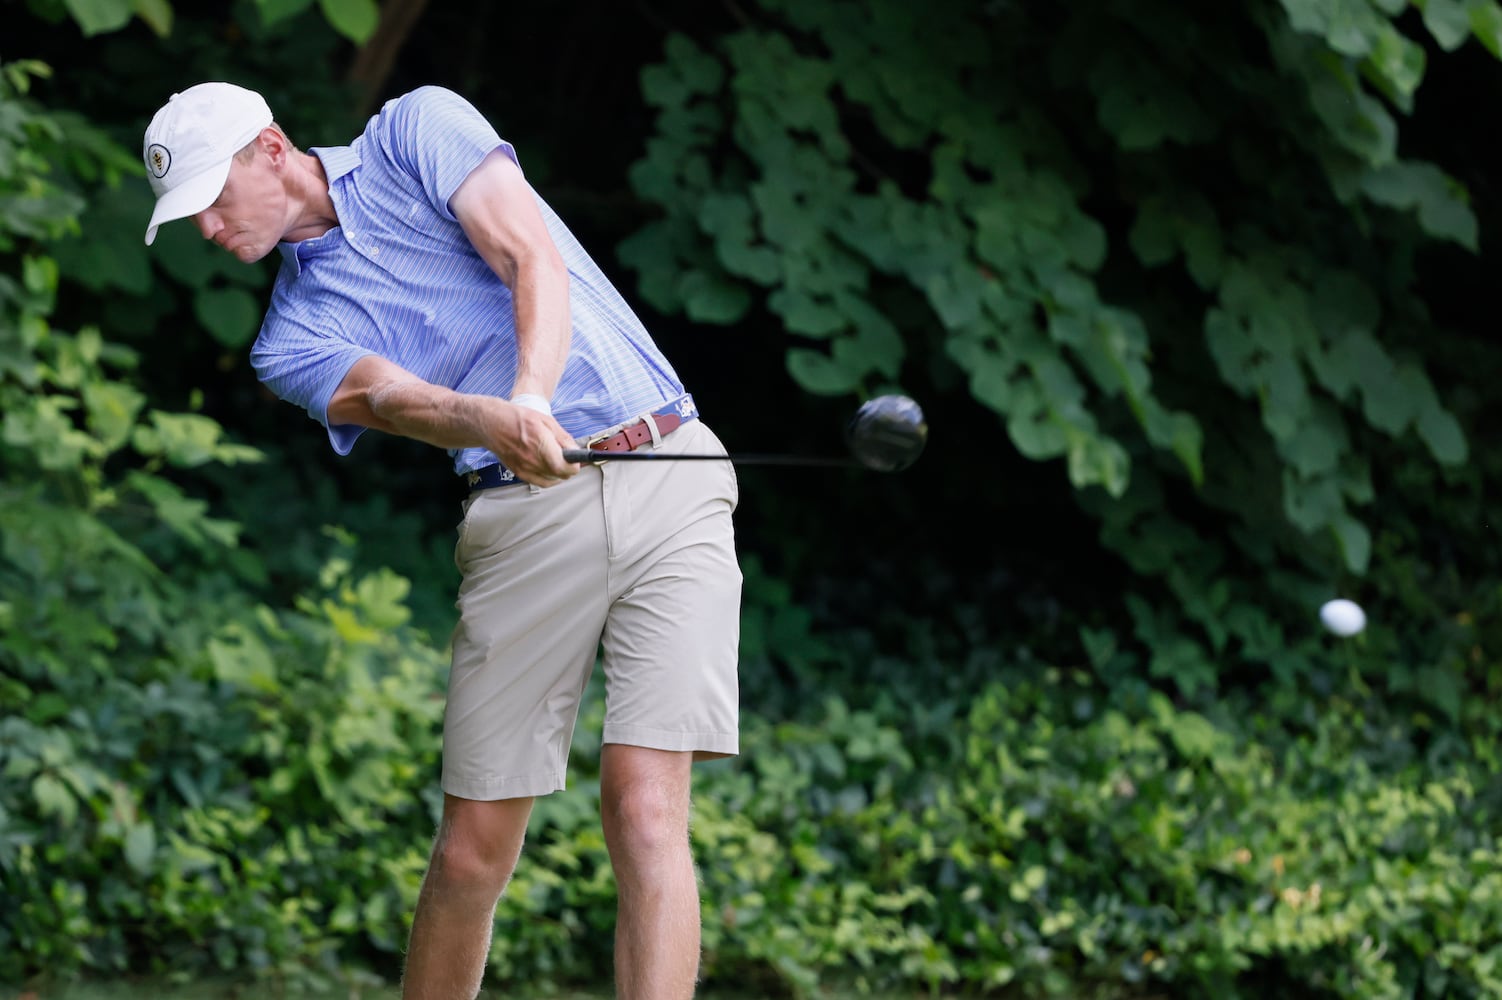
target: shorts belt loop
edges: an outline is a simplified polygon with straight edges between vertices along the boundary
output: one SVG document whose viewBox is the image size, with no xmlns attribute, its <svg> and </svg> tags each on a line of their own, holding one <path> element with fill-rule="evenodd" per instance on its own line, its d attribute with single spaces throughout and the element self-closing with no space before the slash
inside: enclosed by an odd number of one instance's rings
<svg viewBox="0 0 1502 1000">
<path fill-rule="evenodd" d="M 655 414 L 649 414 L 644 417 L 644 421 L 650 433 L 653 449 L 659 448 L 662 442 L 662 435 L 657 423 L 657 419 Z"/>
</svg>

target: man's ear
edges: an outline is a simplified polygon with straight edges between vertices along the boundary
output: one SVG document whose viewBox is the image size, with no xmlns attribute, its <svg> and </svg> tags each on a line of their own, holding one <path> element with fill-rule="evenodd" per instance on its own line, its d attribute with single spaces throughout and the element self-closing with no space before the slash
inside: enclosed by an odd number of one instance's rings
<svg viewBox="0 0 1502 1000">
<path fill-rule="evenodd" d="M 276 166 L 281 166 L 286 162 L 290 144 L 280 130 L 269 125 L 258 134 L 257 141 L 261 149 Z"/>
</svg>

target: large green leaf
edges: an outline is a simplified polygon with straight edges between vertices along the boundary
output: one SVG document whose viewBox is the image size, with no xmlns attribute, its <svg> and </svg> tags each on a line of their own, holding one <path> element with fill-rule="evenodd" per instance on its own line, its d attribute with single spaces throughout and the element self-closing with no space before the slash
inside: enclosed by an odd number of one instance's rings
<svg viewBox="0 0 1502 1000">
<path fill-rule="evenodd" d="M 1014 400 L 1007 423 L 1008 433 L 1014 444 L 1023 455 L 1033 460 L 1046 460 L 1065 454 L 1070 448 L 1070 435 L 1057 417 L 1047 409 L 1045 402 L 1035 383 L 1029 381 L 1015 384 L 1012 395 Z"/>
<path fill-rule="evenodd" d="M 331 26 L 342 35 L 357 44 L 364 44 L 374 33 L 380 21 L 380 11 L 374 0 L 318 0 L 320 8 Z"/>
<path fill-rule="evenodd" d="M 134 12 L 160 37 L 165 38 L 171 35 L 174 21 L 174 13 L 169 0 L 134 0 Z"/>
<path fill-rule="evenodd" d="M 112 451 L 125 444 L 131 433 L 138 415 L 145 403 L 145 396 L 133 387 L 122 383 L 94 382 L 85 386 L 82 394 L 88 416 L 88 428 L 99 440 L 106 451 Z"/>
<path fill-rule="evenodd" d="M 89 36 L 115 31 L 125 26 L 135 13 L 135 0 L 63 0 L 66 8 L 85 35 Z"/>
<path fill-rule="evenodd" d="M 1013 367 L 993 355 L 984 354 L 970 362 L 970 390 L 977 400 L 999 414 L 1005 415 L 1009 413 L 1013 404 L 1014 392 L 1014 383 L 1011 376 Z"/>
<path fill-rule="evenodd" d="M 251 293 L 242 288 L 201 288 L 194 294 L 193 307 L 195 316 L 219 343 L 232 348 L 243 347 L 253 339 L 259 329 L 262 317 L 261 305 Z"/>
<path fill-rule="evenodd" d="M 1392 163 L 1365 175 L 1361 190 L 1375 201 L 1397 208 L 1415 210 L 1420 223 L 1430 235 L 1452 241 L 1473 251 L 1478 247 L 1478 223 L 1469 203 L 1469 197 L 1466 189 L 1433 164 L 1418 162 Z"/>
<path fill-rule="evenodd" d="M 1345 509 L 1338 478 L 1328 475 L 1305 478 L 1288 469 L 1283 478 L 1283 494 L 1284 510 L 1289 520 L 1294 526 L 1307 533 L 1335 524 L 1344 514 Z"/>
<path fill-rule="evenodd" d="M 1371 534 L 1366 526 L 1349 515 L 1341 514 L 1335 518 L 1331 525 L 1331 529 L 1335 536 L 1346 568 L 1355 574 L 1365 574 L 1369 565 L 1371 549 Z"/>
<path fill-rule="evenodd" d="M 147 821 L 135 824 L 130 827 L 124 839 L 123 853 L 128 866 L 139 875 L 149 875 L 152 871 L 156 848 L 155 828 L 151 822 Z"/>
<path fill-rule="evenodd" d="M 1346 56 L 1361 57 L 1370 53 L 1377 36 L 1386 22 L 1367 0 L 1280 0 L 1288 15 L 1290 24 L 1297 30 L 1321 36 L 1334 51 Z"/>
<path fill-rule="evenodd" d="M 1468 4 L 1471 26 L 1475 35 L 1482 44 L 1494 57 L 1502 58 L 1502 9 L 1495 0 L 1477 0 Z"/>
<path fill-rule="evenodd" d="M 1421 410 L 1416 421 L 1417 431 L 1436 461 L 1458 467 L 1467 461 L 1469 450 L 1465 434 L 1456 418 L 1435 405 Z"/>
<path fill-rule="evenodd" d="M 838 359 L 811 349 L 795 348 L 787 352 L 787 368 L 796 383 L 811 393 L 822 395 L 840 395 L 854 391 L 859 385 L 859 371 L 840 363 Z"/>
<path fill-rule="evenodd" d="M 721 274 L 703 270 L 688 271 L 682 277 L 677 293 L 683 304 L 684 312 L 691 320 L 719 324 L 733 323 L 745 315 L 751 304 L 751 296 L 745 287 Z"/>
<path fill-rule="evenodd" d="M 1335 471 L 1349 444 L 1344 428 L 1335 410 L 1322 406 L 1317 409 L 1301 424 L 1295 427 L 1279 441 L 1279 453 L 1301 477 L 1307 479 Z"/>
<path fill-rule="evenodd" d="M 1078 434 L 1070 436 L 1068 451 L 1068 470 L 1070 481 L 1077 489 L 1099 484 L 1111 497 L 1120 497 L 1126 490 L 1129 483 L 1131 463 L 1128 455 L 1118 442 L 1094 435 Z"/>
<path fill-rule="evenodd" d="M 1368 75 L 1386 95 L 1405 111 L 1412 110 L 1413 98 L 1421 83 L 1427 66 L 1427 58 L 1423 48 L 1405 36 L 1389 23 L 1381 28 L 1365 65 Z"/>
<path fill-rule="evenodd" d="M 64 783 L 51 774 L 43 773 L 32 780 L 31 789 L 41 816 L 55 816 L 63 826 L 71 826 L 76 820 L 79 812 L 77 800 Z"/>
<path fill-rule="evenodd" d="M 313 0 L 255 0 L 256 6 L 264 23 L 269 26 L 300 13 L 312 5 Z"/>
<path fill-rule="evenodd" d="M 813 296 L 799 289 L 784 289 L 773 293 L 768 302 L 769 306 L 783 318 L 786 328 L 791 332 L 814 337 L 825 337 L 848 327 L 848 317 L 828 299 Z"/>
<path fill-rule="evenodd" d="M 1440 46 L 1447 51 L 1456 50 L 1471 34 L 1470 14 L 1467 8 L 1472 5 L 1466 0 L 1424 0 L 1421 4 L 1423 23 Z"/>
<path fill-rule="evenodd" d="M 179 467 L 191 467 L 213 462 L 259 461 L 262 456 L 255 449 L 225 442 L 223 426 L 201 414 L 163 412 L 154 410 L 149 413 L 149 423 L 134 428 L 133 445 L 144 454 L 161 456 Z M 138 484 L 138 488 L 146 489 L 150 487 Z"/>
</svg>

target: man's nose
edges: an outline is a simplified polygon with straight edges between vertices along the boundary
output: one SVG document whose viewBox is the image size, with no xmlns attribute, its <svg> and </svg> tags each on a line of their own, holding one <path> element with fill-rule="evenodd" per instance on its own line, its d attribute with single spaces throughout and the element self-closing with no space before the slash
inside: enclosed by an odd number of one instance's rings
<svg viewBox="0 0 1502 1000">
<path fill-rule="evenodd" d="M 210 209 L 193 215 L 193 220 L 199 229 L 203 238 L 211 240 L 222 227 L 222 222 L 214 211 Z"/>
</svg>

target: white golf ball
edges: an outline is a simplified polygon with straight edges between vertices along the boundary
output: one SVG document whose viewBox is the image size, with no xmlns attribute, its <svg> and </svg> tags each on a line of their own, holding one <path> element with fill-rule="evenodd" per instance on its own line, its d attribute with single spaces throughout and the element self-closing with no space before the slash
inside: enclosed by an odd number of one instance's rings
<svg viewBox="0 0 1502 1000">
<path fill-rule="evenodd" d="M 1319 615 L 1322 622 L 1328 631 L 1338 636 L 1347 637 L 1360 633 L 1366 627 L 1366 615 L 1361 607 L 1349 599 L 1334 599 L 1327 602 L 1320 608 Z"/>
</svg>

